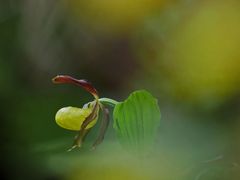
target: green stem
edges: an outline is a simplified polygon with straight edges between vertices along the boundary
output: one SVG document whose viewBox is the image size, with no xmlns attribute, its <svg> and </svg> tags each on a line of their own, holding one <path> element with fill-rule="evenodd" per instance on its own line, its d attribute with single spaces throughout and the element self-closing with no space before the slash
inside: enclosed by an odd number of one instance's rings
<svg viewBox="0 0 240 180">
<path fill-rule="evenodd" d="M 99 100 L 101 103 L 109 105 L 113 107 L 119 103 L 119 102 L 109 98 L 100 98 Z"/>
</svg>

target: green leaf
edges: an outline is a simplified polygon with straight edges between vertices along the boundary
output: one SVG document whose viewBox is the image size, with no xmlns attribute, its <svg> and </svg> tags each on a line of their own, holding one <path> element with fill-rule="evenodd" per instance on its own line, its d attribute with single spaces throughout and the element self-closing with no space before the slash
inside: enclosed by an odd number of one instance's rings
<svg viewBox="0 0 240 180">
<path fill-rule="evenodd" d="M 119 103 L 115 106 L 113 114 L 114 122 L 114 128 L 120 141 L 122 145 L 135 151 L 143 151 L 151 149 L 157 134 L 158 129 L 160 121 L 160 112 L 158 104 L 156 99 L 148 92 L 144 90 L 134 91 L 124 102 Z"/>
</svg>

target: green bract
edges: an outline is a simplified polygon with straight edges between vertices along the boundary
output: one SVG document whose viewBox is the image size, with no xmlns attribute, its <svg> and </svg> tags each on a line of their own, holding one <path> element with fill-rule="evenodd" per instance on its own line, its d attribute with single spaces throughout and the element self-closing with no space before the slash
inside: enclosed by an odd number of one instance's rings
<svg viewBox="0 0 240 180">
<path fill-rule="evenodd" d="M 130 149 L 143 151 L 149 149 L 153 145 L 159 125 L 160 119 L 160 112 L 157 101 L 151 94 L 144 90 L 139 90 L 141 91 L 136 91 L 131 94 L 124 102 L 119 103 L 115 106 L 113 115 L 114 119 L 114 128 L 116 131 L 121 144 Z"/>
</svg>

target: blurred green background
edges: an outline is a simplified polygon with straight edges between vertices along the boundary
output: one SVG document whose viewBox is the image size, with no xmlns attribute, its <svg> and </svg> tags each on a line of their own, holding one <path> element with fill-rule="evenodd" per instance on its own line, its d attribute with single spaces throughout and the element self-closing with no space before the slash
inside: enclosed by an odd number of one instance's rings
<svg viewBox="0 0 240 180">
<path fill-rule="evenodd" d="M 1 133 L 2 146 L 1 161 L 2 179 L 76 180 L 80 179 L 95 180 L 141 179 L 146 180 L 240 180 L 240 62 L 240 0 L 234 0 L 87 0 L 11 0 L 5 1 L 1 0 L 0 5 L 0 65 Z M 68 85 L 56 86 L 51 83 L 51 78 L 58 74 L 66 74 L 91 81 L 100 93 L 100 97 L 109 97 L 120 101 L 125 99 L 135 89 L 146 89 L 158 98 L 162 117 L 155 150 L 146 157 L 137 157 L 126 152 L 119 144 L 111 123 L 104 141 L 94 152 L 89 151 L 89 145 L 94 139 L 98 130 L 97 125 L 90 133 L 83 148 L 72 152 L 65 152 L 71 145 L 75 133 L 62 129 L 55 124 L 54 115 L 59 108 L 70 105 L 79 107 L 93 99 L 82 89 Z"/>
</svg>

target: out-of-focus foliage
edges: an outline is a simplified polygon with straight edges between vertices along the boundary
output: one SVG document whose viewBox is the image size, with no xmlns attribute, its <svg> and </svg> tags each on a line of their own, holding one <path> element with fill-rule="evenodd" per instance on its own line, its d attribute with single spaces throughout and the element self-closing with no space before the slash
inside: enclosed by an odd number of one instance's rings
<svg viewBox="0 0 240 180">
<path fill-rule="evenodd" d="M 142 75 L 155 81 L 154 87 L 161 91 L 164 90 L 167 95 L 179 100 L 189 102 L 203 106 L 216 106 L 220 105 L 230 98 L 232 98 L 238 94 L 240 90 L 240 54 L 238 49 L 240 40 L 239 31 L 240 33 L 240 13 L 239 8 L 240 6 L 239 1 L 230 0 L 232 1 L 206 1 L 198 3 L 190 9 L 186 6 L 175 7 L 177 9 L 171 9 L 165 13 L 165 17 L 157 16 L 153 21 L 142 28 L 146 30 L 138 36 L 138 40 L 144 32 L 145 41 L 140 42 L 138 41 L 143 52 L 137 51 L 141 53 L 139 58 L 144 58 L 141 56 L 144 52 L 145 56 L 143 62 L 143 68 L 148 70 L 148 74 Z"/>
</svg>

